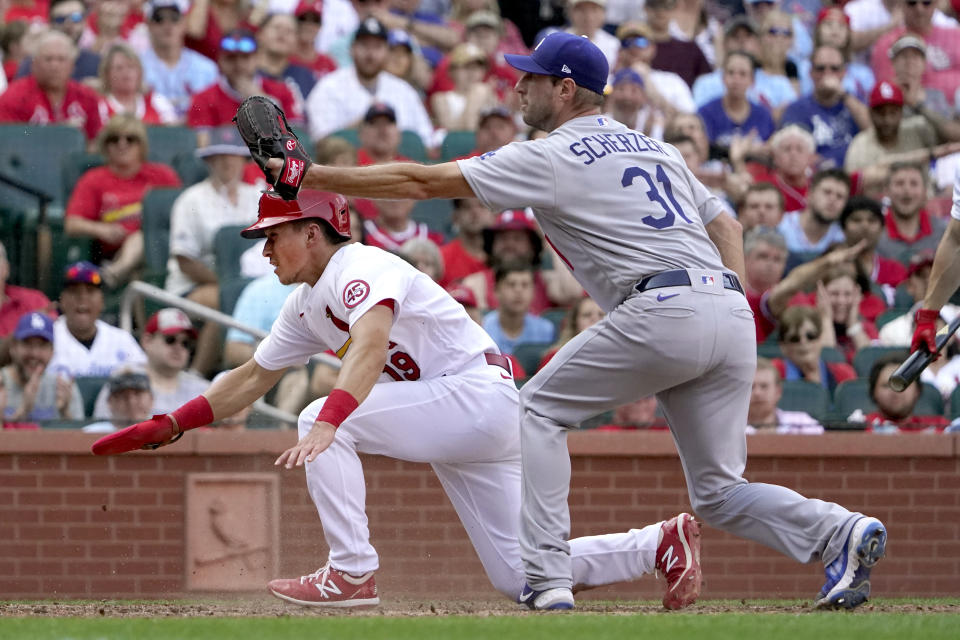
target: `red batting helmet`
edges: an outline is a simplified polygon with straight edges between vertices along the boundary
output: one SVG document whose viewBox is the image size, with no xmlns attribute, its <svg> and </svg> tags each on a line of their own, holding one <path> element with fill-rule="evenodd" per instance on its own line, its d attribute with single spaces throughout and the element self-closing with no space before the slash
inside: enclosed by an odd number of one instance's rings
<svg viewBox="0 0 960 640">
<path fill-rule="evenodd" d="M 259 200 L 258 220 L 252 225 L 240 232 L 243 237 L 252 239 L 265 237 L 265 229 L 282 223 L 303 219 L 318 218 L 326 221 L 336 234 L 343 238 L 350 238 L 350 218 L 348 206 L 345 197 L 336 193 L 301 189 L 296 200 L 285 200 L 273 191 L 264 192 Z"/>
</svg>

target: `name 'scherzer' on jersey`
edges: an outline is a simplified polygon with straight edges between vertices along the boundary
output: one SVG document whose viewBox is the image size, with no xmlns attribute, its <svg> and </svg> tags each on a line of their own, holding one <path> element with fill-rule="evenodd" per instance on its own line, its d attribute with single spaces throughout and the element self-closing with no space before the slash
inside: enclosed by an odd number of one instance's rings
<svg viewBox="0 0 960 640">
<path fill-rule="evenodd" d="M 637 153 L 649 150 L 667 155 L 660 143 L 642 134 L 628 130 L 623 133 L 607 133 L 585 136 L 570 145 L 569 149 L 574 155 L 584 157 L 583 165 L 589 165 L 609 154 L 620 153 Z"/>
</svg>

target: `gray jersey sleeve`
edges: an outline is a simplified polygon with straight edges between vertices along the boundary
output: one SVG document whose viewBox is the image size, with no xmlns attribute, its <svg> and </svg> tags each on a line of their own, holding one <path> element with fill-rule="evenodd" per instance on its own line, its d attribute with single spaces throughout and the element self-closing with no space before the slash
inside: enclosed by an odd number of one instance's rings
<svg viewBox="0 0 960 640">
<path fill-rule="evenodd" d="M 556 205 L 556 177 L 554 167 L 549 157 L 548 147 L 541 141 L 511 143 L 494 151 L 475 157 L 458 161 L 459 168 L 479 200 L 492 211 L 530 207 L 552 210 Z"/>
</svg>

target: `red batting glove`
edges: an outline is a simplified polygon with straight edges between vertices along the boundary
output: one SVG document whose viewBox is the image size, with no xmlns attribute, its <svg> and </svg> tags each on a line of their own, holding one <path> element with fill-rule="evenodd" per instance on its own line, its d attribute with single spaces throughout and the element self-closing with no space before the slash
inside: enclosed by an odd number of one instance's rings
<svg viewBox="0 0 960 640">
<path fill-rule="evenodd" d="M 152 449 L 171 443 L 183 433 L 175 428 L 173 420 L 166 414 L 152 416 L 150 420 L 144 421 L 103 437 L 96 441 L 92 446 L 92 452 L 96 455 L 113 455 L 141 449 Z"/>
<path fill-rule="evenodd" d="M 939 317 L 939 311 L 930 309 L 924 309 L 922 308 L 917 310 L 915 317 L 915 330 L 912 338 L 911 347 L 911 352 L 915 351 L 922 345 L 926 346 L 930 353 L 936 353 L 937 349 L 936 344 L 936 322 Z"/>
</svg>

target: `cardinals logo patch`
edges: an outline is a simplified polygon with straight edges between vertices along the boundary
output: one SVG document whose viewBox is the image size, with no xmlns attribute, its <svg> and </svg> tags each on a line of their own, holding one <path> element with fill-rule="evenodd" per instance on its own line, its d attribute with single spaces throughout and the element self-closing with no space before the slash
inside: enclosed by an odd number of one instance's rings
<svg viewBox="0 0 960 640">
<path fill-rule="evenodd" d="M 344 289 L 342 298 L 345 306 L 349 309 L 354 308 L 368 297 L 370 290 L 368 283 L 362 280 L 353 280 L 347 284 Z"/>
</svg>

